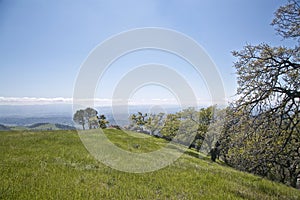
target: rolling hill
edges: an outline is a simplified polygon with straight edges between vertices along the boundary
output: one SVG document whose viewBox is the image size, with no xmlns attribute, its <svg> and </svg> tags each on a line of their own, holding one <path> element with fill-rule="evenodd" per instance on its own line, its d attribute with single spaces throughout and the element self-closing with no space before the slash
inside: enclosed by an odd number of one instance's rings
<svg viewBox="0 0 300 200">
<path fill-rule="evenodd" d="M 87 151 L 76 131 L 30 131 L 2 131 L 0 139 L 0 170 L 1 174 L 0 193 L 0 199 L 281 199 L 300 199 L 300 191 L 281 184 L 269 181 L 260 177 L 234 170 L 220 162 L 216 163 L 211 162 L 209 158 L 203 157 L 196 151 L 188 150 L 178 160 L 163 168 L 155 171 L 144 173 L 129 173 L 115 170 L 94 159 Z M 146 136 L 142 134 L 111 129 L 106 129 L 103 134 L 97 130 L 86 131 L 80 134 L 106 136 L 113 144 L 123 150 L 137 154 L 154 151 L 166 146 L 167 142 L 163 139 Z"/>
<path fill-rule="evenodd" d="M 8 130 L 19 131 L 25 130 L 30 131 L 37 131 L 54 130 L 76 130 L 76 128 L 75 127 L 63 124 L 59 124 L 55 123 L 56 124 L 48 123 L 36 123 L 26 126 L 11 126 L 1 125 L 0 123 L 0 131 L 6 131 Z"/>
<path fill-rule="evenodd" d="M 0 124 L 0 131 L 6 131 L 11 129 L 7 126 Z"/>
</svg>

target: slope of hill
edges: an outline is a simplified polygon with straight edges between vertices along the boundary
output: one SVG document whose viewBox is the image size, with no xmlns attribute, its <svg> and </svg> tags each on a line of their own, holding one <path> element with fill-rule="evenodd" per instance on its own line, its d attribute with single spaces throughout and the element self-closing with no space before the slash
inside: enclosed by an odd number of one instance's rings
<svg viewBox="0 0 300 200">
<path fill-rule="evenodd" d="M 180 157 L 177 161 L 162 169 L 147 173 L 127 173 L 112 169 L 97 161 L 87 152 L 76 131 L 2 131 L 0 139 L 0 169 L 1 173 L 0 198 L 5 199 L 300 199 L 300 191 L 281 184 L 272 182 L 250 174 L 240 172 L 219 163 L 213 163 L 207 158 L 199 159 L 198 152 L 191 150 Z M 153 151 L 166 145 L 166 141 L 161 139 L 130 132 L 127 134 L 118 130 L 107 129 L 103 132 L 115 145 L 127 151 L 138 153 Z M 103 134 L 97 132 L 94 134 Z"/>
</svg>

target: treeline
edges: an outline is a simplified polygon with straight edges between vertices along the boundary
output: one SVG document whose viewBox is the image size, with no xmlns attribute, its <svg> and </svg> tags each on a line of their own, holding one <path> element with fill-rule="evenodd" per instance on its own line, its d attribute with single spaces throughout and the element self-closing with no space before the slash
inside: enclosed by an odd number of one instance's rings
<svg viewBox="0 0 300 200">
<path fill-rule="evenodd" d="M 287 110 L 290 114 L 289 118 L 284 115 L 279 113 L 259 112 L 251 112 L 246 106 L 238 104 L 239 101 L 224 109 L 218 109 L 214 106 L 197 110 L 194 108 L 189 108 L 173 114 L 167 114 L 163 113 L 155 114 L 143 113 L 139 112 L 130 116 L 130 124 L 125 128 L 135 131 L 148 134 L 181 144 L 205 153 L 210 154 L 213 160 L 219 158 L 230 166 L 242 171 L 246 171 L 252 173 L 265 177 L 271 180 L 281 182 L 296 188 L 297 178 L 300 178 L 300 170 L 299 166 L 300 158 L 300 127 L 298 110 Z M 296 112 L 297 114 L 291 112 Z"/>
<path fill-rule="evenodd" d="M 158 137 L 164 138 L 164 139 L 182 144 L 190 147 L 193 147 L 199 150 L 202 145 L 208 151 L 213 148 L 214 143 L 216 143 L 218 135 L 216 134 L 209 134 L 209 137 L 206 137 L 208 131 L 211 124 L 215 122 L 217 118 L 214 114 L 216 110 L 215 105 L 210 107 L 197 110 L 194 108 L 188 108 L 176 113 L 169 114 L 161 113 L 158 114 L 144 113 L 139 112 L 130 116 L 130 125 L 126 127 L 127 129 L 148 134 Z"/>
</svg>

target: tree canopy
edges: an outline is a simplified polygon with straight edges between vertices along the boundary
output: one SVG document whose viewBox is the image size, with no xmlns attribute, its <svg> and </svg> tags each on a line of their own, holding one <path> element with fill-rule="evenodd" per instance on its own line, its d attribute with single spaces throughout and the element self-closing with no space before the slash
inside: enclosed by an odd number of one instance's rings
<svg viewBox="0 0 300 200">
<path fill-rule="evenodd" d="M 271 24 L 275 27 L 275 29 L 282 37 L 287 38 L 294 38 L 298 40 L 299 42 L 300 30 L 300 18 L 299 9 L 300 5 L 299 0 L 290 0 L 288 4 L 285 5 L 280 7 L 275 13 L 275 17 L 272 22 Z"/>
<path fill-rule="evenodd" d="M 300 174 L 300 118 L 299 114 L 300 100 L 300 54 L 299 50 L 300 22 L 300 12 L 299 1 L 294 0 L 288 2 L 288 4 L 280 7 L 275 13 L 275 17 L 272 23 L 278 33 L 286 39 L 295 39 L 295 47 L 290 47 L 280 46 L 274 47 L 264 43 L 257 45 L 246 45 L 242 50 L 232 52 L 237 59 L 234 65 L 237 71 L 238 85 L 237 95 L 239 99 L 227 110 L 228 114 L 222 138 L 222 152 L 225 161 L 236 168 L 254 173 L 291 185 L 295 187 L 297 178 Z"/>
<path fill-rule="evenodd" d="M 73 117 L 73 121 L 78 124 L 81 125 L 83 130 L 85 129 L 85 125 L 88 124 L 88 127 L 89 129 L 101 127 L 99 128 L 106 128 L 108 123 L 109 123 L 106 119 L 105 115 L 102 115 L 98 116 L 98 111 L 93 108 L 87 107 L 89 108 L 77 110 Z"/>
<path fill-rule="evenodd" d="M 163 113 L 154 114 L 144 113 L 138 112 L 137 114 L 133 114 L 129 117 L 131 122 L 130 129 L 158 136 L 185 145 L 196 148 L 199 150 L 203 142 L 206 137 L 206 134 L 213 118 L 214 107 L 209 107 L 198 110 L 194 108 L 188 108 L 176 113 L 165 114 Z M 214 138 L 210 138 L 210 140 L 205 141 L 209 149 L 212 147 L 215 142 L 216 142 Z"/>
</svg>

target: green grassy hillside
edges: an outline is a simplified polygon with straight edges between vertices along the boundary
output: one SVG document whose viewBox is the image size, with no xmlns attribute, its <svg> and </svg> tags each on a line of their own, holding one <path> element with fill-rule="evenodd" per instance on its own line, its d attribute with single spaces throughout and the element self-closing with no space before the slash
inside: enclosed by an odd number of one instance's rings
<svg viewBox="0 0 300 200">
<path fill-rule="evenodd" d="M 213 163 L 208 159 L 197 159 L 197 152 L 191 151 L 184 154 L 175 162 L 169 166 L 157 171 L 139 174 L 122 172 L 110 168 L 97 161 L 89 154 L 80 140 L 76 131 L 1 131 L 0 136 L 0 172 L 1 176 L 0 187 L 0 199 L 127 199 L 281 199 L 300 199 L 300 191 L 286 186 L 263 179 L 259 177 L 237 171 L 217 163 Z M 111 141 L 121 148 L 130 151 L 139 153 L 152 151 L 158 149 L 166 144 L 164 140 L 135 133 L 126 134 L 121 131 L 107 129 L 105 133 Z"/>
</svg>

